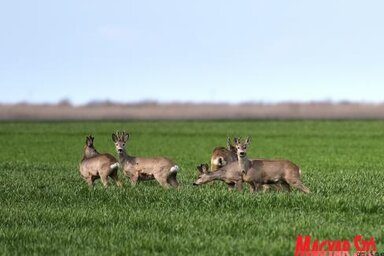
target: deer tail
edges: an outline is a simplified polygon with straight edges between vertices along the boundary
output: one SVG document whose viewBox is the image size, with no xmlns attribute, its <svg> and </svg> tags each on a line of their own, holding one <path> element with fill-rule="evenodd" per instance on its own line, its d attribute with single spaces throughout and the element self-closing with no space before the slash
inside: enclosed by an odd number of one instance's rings
<svg viewBox="0 0 384 256">
<path fill-rule="evenodd" d="M 223 157 L 219 157 L 215 158 L 212 162 L 212 164 L 216 165 L 220 167 L 221 167 L 227 164 L 225 160 L 224 161 Z"/>
<path fill-rule="evenodd" d="M 171 167 L 169 172 L 172 173 L 176 173 L 180 170 L 179 166 L 175 165 Z"/>
<path fill-rule="evenodd" d="M 119 162 L 117 162 L 115 163 L 110 165 L 111 170 L 112 169 L 119 168 L 120 166 Z"/>
</svg>

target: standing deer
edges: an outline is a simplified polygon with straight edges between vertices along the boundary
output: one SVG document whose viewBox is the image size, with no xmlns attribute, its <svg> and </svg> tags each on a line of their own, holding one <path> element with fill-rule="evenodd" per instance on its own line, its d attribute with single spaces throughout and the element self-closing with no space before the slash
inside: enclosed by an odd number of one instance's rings
<svg viewBox="0 0 384 256">
<path fill-rule="evenodd" d="M 211 171 L 214 172 L 218 170 L 220 168 L 232 162 L 237 161 L 236 147 L 232 145 L 230 138 L 228 136 L 227 141 L 227 148 L 223 147 L 217 147 L 213 150 L 211 158 Z"/>
<path fill-rule="evenodd" d="M 86 137 L 86 142 L 84 148 L 84 154 L 83 158 L 80 163 L 80 173 L 81 175 L 89 186 L 93 186 L 94 182 L 97 178 L 100 178 L 103 185 L 106 187 L 108 186 L 108 177 L 111 177 L 116 183 L 118 187 L 123 186 L 119 179 L 117 171 L 118 171 L 119 164 L 116 158 L 109 154 L 102 154 L 98 153 L 93 144 L 94 138 L 90 135 Z"/>
<path fill-rule="evenodd" d="M 99 155 L 99 153 L 95 148 L 93 142 L 94 144 L 94 137 L 91 135 L 90 135 L 86 137 L 86 141 L 84 149 L 84 155 L 83 159 L 85 158 L 89 158 L 93 157 L 97 155 Z"/>
<path fill-rule="evenodd" d="M 132 185 L 136 185 L 138 181 L 150 180 L 154 179 L 158 181 L 161 186 L 165 188 L 174 187 L 178 187 L 179 184 L 176 178 L 179 168 L 173 161 L 167 158 L 163 157 L 152 157 L 148 158 L 138 157 L 131 156 L 126 152 L 125 145 L 129 138 L 129 134 L 125 132 L 116 132 L 116 134 L 112 134 L 112 139 L 115 144 L 116 149 L 119 156 L 119 161 L 125 175 L 129 177 Z"/>
<path fill-rule="evenodd" d="M 229 186 L 229 190 L 236 188 L 240 191 L 242 190 L 243 186 L 242 174 L 239 166 L 238 162 L 232 162 L 215 171 L 210 172 L 207 164 L 202 164 L 196 167 L 199 171 L 199 175 L 197 179 L 192 185 L 200 185 L 217 180 L 223 181 Z"/>
<path fill-rule="evenodd" d="M 251 193 L 258 189 L 259 186 L 265 184 L 275 184 L 279 182 L 283 183 L 289 187 L 294 187 L 305 193 L 309 193 L 310 192 L 308 188 L 304 186 L 300 179 L 301 172 L 300 168 L 289 160 L 267 160 L 263 159 L 249 160 L 247 156 L 247 148 L 250 143 L 250 138 L 248 137 L 243 144 L 239 139 L 235 138 L 234 141 L 237 151 L 238 158 L 238 162 L 240 169 L 243 174 L 243 180 L 251 185 Z"/>
<path fill-rule="evenodd" d="M 214 172 L 218 170 L 228 164 L 238 161 L 237 149 L 231 142 L 231 140 L 228 136 L 227 141 L 227 148 L 221 147 L 216 147 L 212 153 L 211 162 L 211 171 Z M 277 191 L 289 190 L 289 186 L 280 182 L 275 184 L 263 184 L 258 190 L 266 191 L 270 189 L 273 189 Z M 228 172 L 230 169 L 232 173 L 237 171 L 235 165 L 231 166 L 233 167 L 226 168 L 222 171 Z M 229 189 L 233 189 L 233 185 L 229 185 Z M 201 172 L 201 167 L 197 169 Z M 235 184 L 231 182 L 227 184 Z M 205 172 L 206 175 L 210 173 Z M 233 177 L 231 172 L 231 177 Z"/>
</svg>

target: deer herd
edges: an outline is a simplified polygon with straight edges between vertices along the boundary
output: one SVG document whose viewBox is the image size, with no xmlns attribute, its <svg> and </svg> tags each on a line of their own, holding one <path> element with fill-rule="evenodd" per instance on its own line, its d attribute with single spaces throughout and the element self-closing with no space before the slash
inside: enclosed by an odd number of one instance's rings
<svg viewBox="0 0 384 256">
<path fill-rule="evenodd" d="M 227 140 L 227 147 L 217 147 L 213 150 L 211 158 L 211 168 L 205 163 L 197 166 L 198 176 L 193 185 L 202 185 L 216 180 L 220 180 L 227 184 L 230 190 L 236 189 L 242 191 L 244 183 L 249 183 L 251 192 L 272 190 L 281 191 L 291 191 L 291 187 L 296 188 L 300 191 L 306 193 L 310 192 L 308 188 L 301 182 L 301 171 L 299 167 L 291 161 L 285 160 L 249 159 L 247 155 L 247 150 L 252 140 L 248 137 L 243 142 L 235 137 L 232 143 L 229 137 Z M 95 149 L 94 142 L 94 138 L 90 135 L 86 137 L 83 158 L 80 163 L 80 174 L 88 185 L 93 186 L 95 180 L 99 178 L 104 186 L 108 186 L 109 177 L 114 180 L 117 186 L 123 186 L 118 175 L 118 169 L 122 170 L 123 174 L 129 178 L 132 185 L 136 185 L 139 181 L 156 180 L 163 188 L 180 187 L 176 177 L 180 169 L 171 159 L 164 157 L 140 157 L 132 156 L 127 153 L 126 146 L 129 139 L 129 134 L 125 132 L 117 132 L 111 135 L 118 155 L 118 159 L 107 153 L 100 153 Z"/>
</svg>

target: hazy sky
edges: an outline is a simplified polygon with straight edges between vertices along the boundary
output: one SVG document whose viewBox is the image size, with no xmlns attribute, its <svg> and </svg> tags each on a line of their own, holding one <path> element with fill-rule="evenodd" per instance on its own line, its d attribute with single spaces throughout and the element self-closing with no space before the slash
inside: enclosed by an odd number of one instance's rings
<svg viewBox="0 0 384 256">
<path fill-rule="evenodd" d="M 236 1 L 200 0 L 189 1 L 171 0 L 102 1 L 88 0 L 13 0 L 0 2 L 0 103 L 31 102 L 56 102 L 66 98 L 78 105 L 94 100 L 112 100 L 120 102 L 136 102 L 144 100 L 156 100 L 164 102 L 182 101 L 205 102 L 209 101 L 222 102 L 274 102 L 283 101 L 340 100 L 384 102 L 384 1 L 380 0 L 289 0 L 240 0 Z"/>
</svg>

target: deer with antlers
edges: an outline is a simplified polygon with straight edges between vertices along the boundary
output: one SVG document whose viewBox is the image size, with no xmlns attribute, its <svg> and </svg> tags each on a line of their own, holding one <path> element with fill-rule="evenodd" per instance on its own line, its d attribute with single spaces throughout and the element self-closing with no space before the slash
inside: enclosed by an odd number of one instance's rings
<svg viewBox="0 0 384 256">
<path fill-rule="evenodd" d="M 214 149 L 211 159 L 211 171 L 208 170 L 208 164 L 202 164 L 196 167 L 199 173 L 197 180 L 192 184 L 196 185 L 200 185 L 216 180 L 220 180 L 224 182 L 228 185 L 230 191 L 236 188 L 241 191 L 243 181 L 242 176 L 241 168 L 239 166 L 238 159 L 237 150 L 236 146 L 232 144 L 229 137 L 227 140 L 227 148 L 222 147 L 218 147 Z M 282 182 L 278 182 L 271 184 L 263 184 L 255 189 L 264 192 L 271 189 L 278 191 L 290 190 L 288 185 Z M 251 190 L 253 193 L 254 189 L 251 185 Z M 234 141 L 238 140 L 234 137 Z"/>
<path fill-rule="evenodd" d="M 119 161 L 122 168 L 124 174 L 129 177 L 132 185 L 136 185 L 138 181 L 152 180 L 154 179 L 164 188 L 176 187 L 180 186 L 176 178 L 179 168 L 173 161 L 165 157 L 137 157 L 128 155 L 125 147 L 127 142 L 129 138 L 129 134 L 125 132 L 117 132 L 112 135 L 112 139 L 115 144 L 116 150 L 119 155 Z"/>
<path fill-rule="evenodd" d="M 242 144 L 240 139 L 235 138 L 234 141 L 236 149 L 237 149 L 238 161 L 239 166 L 242 173 L 243 181 L 249 183 L 251 187 L 252 192 L 258 189 L 261 185 L 268 184 L 272 184 L 281 183 L 286 185 L 290 191 L 290 187 L 294 187 L 305 193 L 309 193 L 310 191 L 301 181 L 301 171 L 299 167 L 295 164 L 288 160 L 269 160 L 263 159 L 249 160 L 247 156 L 247 148 L 251 141 L 249 137 Z"/>
<path fill-rule="evenodd" d="M 95 180 L 100 178 L 102 183 L 106 188 L 108 185 L 108 178 L 110 177 L 116 182 L 117 186 L 123 186 L 119 179 L 117 171 L 118 171 L 119 164 L 116 158 L 111 155 L 106 153 L 102 154 L 98 153 L 94 146 L 94 137 L 90 135 L 86 137 L 84 149 L 84 154 L 83 158 L 80 163 L 80 173 L 83 178 L 89 186 L 93 186 Z"/>
</svg>

